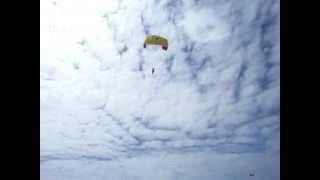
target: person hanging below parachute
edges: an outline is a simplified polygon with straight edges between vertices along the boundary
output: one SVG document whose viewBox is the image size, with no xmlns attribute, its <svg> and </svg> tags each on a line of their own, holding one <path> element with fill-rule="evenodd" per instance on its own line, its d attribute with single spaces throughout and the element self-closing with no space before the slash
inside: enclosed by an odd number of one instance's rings
<svg viewBox="0 0 320 180">
<path fill-rule="evenodd" d="M 159 45 L 161 46 L 163 50 L 167 51 L 168 47 L 168 40 L 166 38 L 156 35 L 150 35 L 148 36 L 147 36 L 144 42 L 143 47 L 146 48 L 148 44 L 149 45 Z M 154 74 L 155 70 L 155 68 L 152 68 L 152 74 Z"/>
</svg>

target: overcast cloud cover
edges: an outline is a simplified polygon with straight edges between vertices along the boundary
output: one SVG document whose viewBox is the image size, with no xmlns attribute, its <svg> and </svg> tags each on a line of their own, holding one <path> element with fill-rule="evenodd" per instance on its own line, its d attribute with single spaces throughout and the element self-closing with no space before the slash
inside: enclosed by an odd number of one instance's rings
<svg viewBox="0 0 320 180">
<path fill-rule="evenodd" d="M 41 180 L 48 180 L 192 180 L 246 180 L 250 179 L 271 180 L 280 179 L 280 118 L 280 34 L 280 2 L 275 0 L 101 0 L 41 0 L 40 37 L 40 106 L 41 110 L 40 133 Z M 156 34 L 169 38 L 169 47 L 166 52 L 156 46 L 143 47 L 144 38 L 150 34 Z M 154 66 L 155 74 L 150 73 Z M 252 172 L 256 176 L 248 176 Z"/>
</svg>

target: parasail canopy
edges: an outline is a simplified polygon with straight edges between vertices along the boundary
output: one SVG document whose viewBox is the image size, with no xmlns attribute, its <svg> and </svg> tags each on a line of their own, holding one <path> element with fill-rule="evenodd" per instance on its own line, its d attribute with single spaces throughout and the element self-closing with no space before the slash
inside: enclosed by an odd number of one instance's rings
<svg viewBox="0 0 320 180">
<path fill-rule="evenodd" d="M 159 45 L 161 46 L 163 50 L 167 50 L 168 48 L 168 40 L 166 38 L 156 35 L 151 35 L 147 36 L 144 42 L 144 47 L 145 49 L 147 45 Z"/>
</svg>

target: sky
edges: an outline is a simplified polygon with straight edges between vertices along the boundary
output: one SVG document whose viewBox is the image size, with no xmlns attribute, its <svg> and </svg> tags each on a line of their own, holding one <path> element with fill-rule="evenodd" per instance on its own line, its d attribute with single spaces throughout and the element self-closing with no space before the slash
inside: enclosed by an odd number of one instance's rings
<svg viewBox="0 0 320 180">
<path fill-rule="evenodd" d="M 105 0 L 41 0 L 40 6 L 40 180 L 177 180 L 246 180 L 250 179 L 269 180 L 280 180 L 280 2 L 275 0 Z M 164 51 L 158 46 L 148 46 L 143 49 L 143 43 L 147 35 L 159 35 L 167 38 L 169 42 L 168 50 Z M 155 74 L 150 72 L 155 67 Z"/>
</svg>

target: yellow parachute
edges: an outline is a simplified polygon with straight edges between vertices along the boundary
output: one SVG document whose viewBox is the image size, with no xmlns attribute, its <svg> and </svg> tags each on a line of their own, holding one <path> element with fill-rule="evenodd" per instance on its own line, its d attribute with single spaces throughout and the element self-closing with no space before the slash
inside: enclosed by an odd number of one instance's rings
<svg viewBox="0 0 320 180">
<path fill-rule="evenodd" d="M 167 50 L 168 48 L 168 40 L 165 38 L 160 36 L 154 35 L 150 35 L 149 37 L 148 35 L 144 42 L 144 48 L 146 48 L 147 44 L 154 45 L 161 45 L 163 50 Z"/>
</svg>

